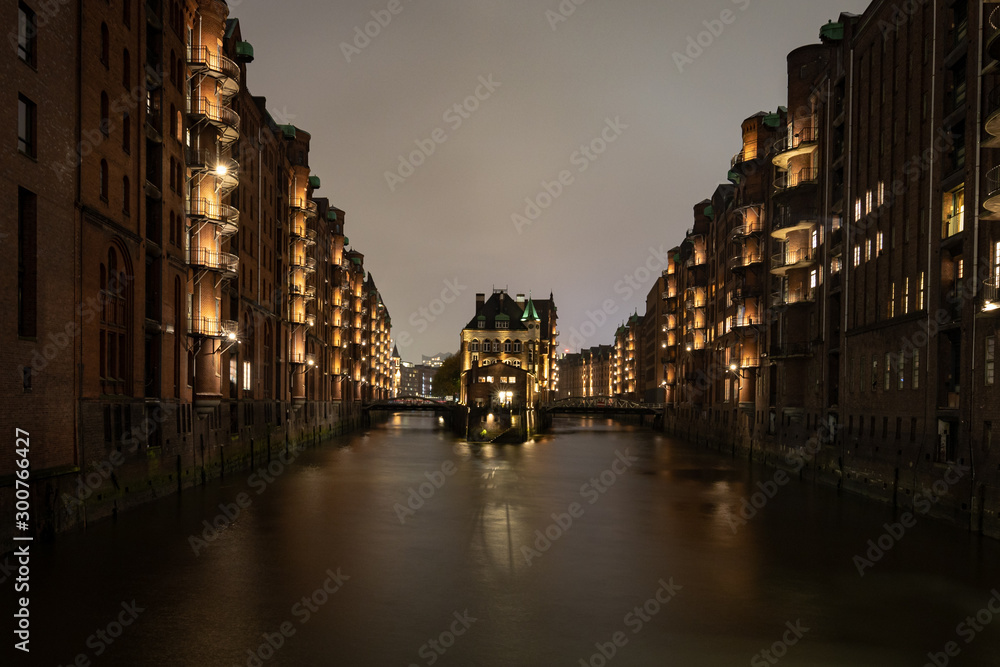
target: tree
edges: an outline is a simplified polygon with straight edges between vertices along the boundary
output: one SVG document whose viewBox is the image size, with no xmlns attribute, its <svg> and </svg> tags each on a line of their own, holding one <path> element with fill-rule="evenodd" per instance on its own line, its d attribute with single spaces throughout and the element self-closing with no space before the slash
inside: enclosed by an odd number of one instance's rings
<svg viewBox="0 0 1000 667">
<path fill-rule="evenodd" d="M 460 354 L 455 354 L 445 360 L 436 372 L 433 378 L 433 392 L 436 397 L 458 396 L 460 392 L 461 373 L 462 371 Z"/>
</svg>

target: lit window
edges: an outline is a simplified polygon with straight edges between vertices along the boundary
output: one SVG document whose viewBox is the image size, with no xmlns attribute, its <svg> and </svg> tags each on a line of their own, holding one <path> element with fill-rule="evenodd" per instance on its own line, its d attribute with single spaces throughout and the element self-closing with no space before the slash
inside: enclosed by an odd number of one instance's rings
<svg viewBox="0 0 1000 667">
<path fill-rule="evenodd" d="M 919 378 L 920 380 L 920 350 L 916 349 L 913 353 L 913 357 L 912 380 L 911 384 L 914 389 L 918 389 L 920 385 Z"/>
<path fill-rule="evenodd" d="M 250 361 L 243 361 L 243 388 L 246 392 L 252 390 L 252 367 Z"/>
<path fill-rule="evenodd" d="M 866 243 L 866 254 L 865 261 L 870 261 L 872 257 L 872 240 L 867 238 Z"/>
<path fill-rule="evenodd" d="M 922 311 L 925 307 L 925 273 L 921 271 L 919 283 L 918 300 L 917 309 Z"/>
<path fill-rule="evenodd" d="M 857 244 L 854 248 L 854 261 L 853 263 L 854 267 L 859 267 L 861 260 L 861 246 Z"/>
<path fill-rule="evenodd" d="M 884 232 L 878 232 L 877 239 L 877 252 L 880 253 L 883 251 L 884 245 Z"/>
<path fill-rule="evenodd" d="M 904 280 L 904 289 L 902 297 L 902 311 L 904 315 L 908 313 L 909 307 L 909 279 L 907 276 Z"/>
<path fill-rule="evenodd" d="M 810 274 L 810 288 L 815 289 L 818 285 L 818 270 L 813 269 Z"/>
<path fill-rule="evenodd" d="M 964 260 L 960 258 L 957 262 L 957 279 L 961 281 L 964 277 Z"/>
</svg>

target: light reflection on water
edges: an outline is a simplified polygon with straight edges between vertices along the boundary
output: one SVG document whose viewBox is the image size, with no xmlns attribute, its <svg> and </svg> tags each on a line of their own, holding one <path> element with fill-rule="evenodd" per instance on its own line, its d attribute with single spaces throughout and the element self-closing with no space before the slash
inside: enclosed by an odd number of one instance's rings
<svg viewBox="0 0 1000 667">
<path fill-rule="evenodd" d="M 434 663 L 440 665 L 577 665 L 620 630 L 629 638 L 610 665 L 747 665 L 755 654 L 781 639 L 786 623 L 801 619 L 811 629 L 786 657 L 788 665 L 923 665 L 929 651 L 941 651 L 961 620 L 983 607 L 1000 581 L 999 546 L 929 519 L 920 523 L 861 578 L 851 560 L 893 520 L 892 509 L 792 481 L 750 522 L 734 531 L 731 519 L 743 498 L 774 473 L 643 430 L 599 420 L 558 420 L 552 433 L 524 446 L 478 446 L 456 441 L 430 416 L 396 416 L 384 425 L 305 453 L 259 495 L 247 483 L 250 471 L 153 504 L 37 548 L 33 564 L 34 659 L 68 665 L 81 652 L 100 665 L 247 665 L 251 653 L 286 621 L 296 630 L 263 665 L 428 665 L 425 643 L 448 630 L 456 612 L 467 611 L 478 620 Z M 97 658 L 86 640 L 132 598 L 147 611 Z M 253 503 L 196 557 L 188 541 L 241 492 L 249 492 Z M 623 624 L 627 614 L 672 578 L 683 589 L 635 635 Z M 989 665 L 1000 644 L 1000 619 L 975 637 L 950 664 Z M 322 586 L 328 570 L 340 567 L 351 578 L 303 623 L 294 606 Z M 587 492 L 625 451 L 638 460 L 595 496 Z M 401 523 L 398 509 L 426 482 L 424 503 Z M 558 525 L 575 502 L 582 512 L 565 530 Z M 456 466 L 451 476 L 442 472 L 447 461 Z M 549 530 L 547 549 L 537 539 Z M 524 548 L 538 552 L 528 564 Z"/>
</svg>

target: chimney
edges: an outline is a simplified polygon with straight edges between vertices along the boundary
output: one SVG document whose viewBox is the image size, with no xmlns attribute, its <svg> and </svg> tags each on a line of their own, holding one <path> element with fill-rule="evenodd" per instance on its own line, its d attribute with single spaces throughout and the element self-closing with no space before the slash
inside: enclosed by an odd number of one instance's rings
<svg viewBox="0 0 1000 667">
<path fill-rule="evenodd" d="M 485 301 L 485 293 L 476 293 L 476 311 L 478 315 Z"/>
<path fill-rule="evenodd" d="M 517 294 L 516 297 L 516 302 L 519 304 L 523 304 L 526 302 L 525 295 L 523 294 Z"/>
</svg>

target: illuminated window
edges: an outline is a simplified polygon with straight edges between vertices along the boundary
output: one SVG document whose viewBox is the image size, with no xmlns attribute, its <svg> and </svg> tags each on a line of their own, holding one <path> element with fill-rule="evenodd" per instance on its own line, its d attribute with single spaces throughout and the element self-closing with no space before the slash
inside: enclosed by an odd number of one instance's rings
<svg viewBox="0 0 1000 667">
<path fill-rule="evenodd" d="M 884 232 L 878 232 L 877 239 L 877 252 L 880 253 L 883 251 L 884 245 Z"/>
<path fill-rule="evenodd" d="M 912 379 L 911 384 L 914 389 L 918 389 L 920 385 L 920 350 L 916 349 L 913 353 Z"/>
<path fill-rule="evenodd" d="M 243 361 L 243 389 L 246 391 L 252 391 L 252 366 L 250 361 Z"/>
<path fill-rule="evenodd" d="M 854 248 L 854 258 L 853 267 L 859 267 L 861 260 L 861 246 L 857 244 Z"/>
<path fill-rule="evenodd" d="M 923 310 L 925 307 L 925 273 L 921 272 L 920 276 L 919 285 L 918 295 L 917 310 Z"/>
</svg>

